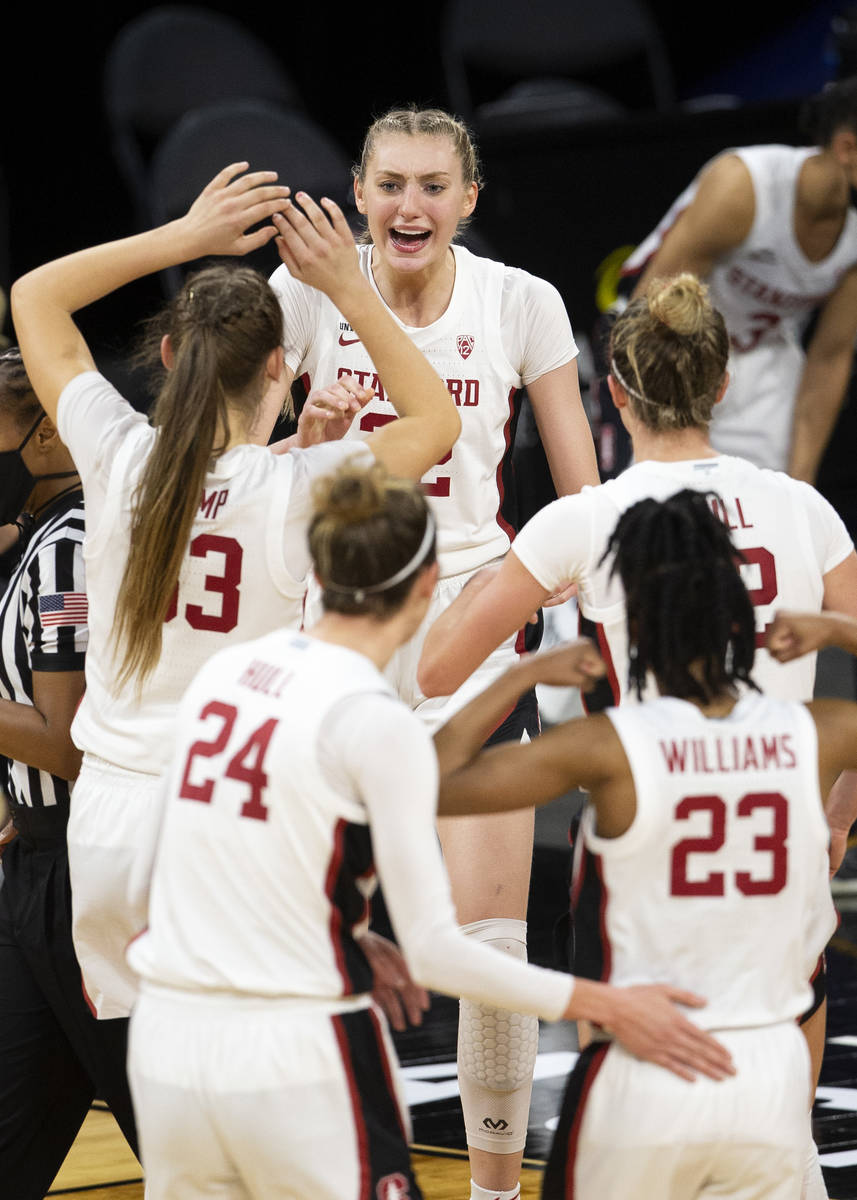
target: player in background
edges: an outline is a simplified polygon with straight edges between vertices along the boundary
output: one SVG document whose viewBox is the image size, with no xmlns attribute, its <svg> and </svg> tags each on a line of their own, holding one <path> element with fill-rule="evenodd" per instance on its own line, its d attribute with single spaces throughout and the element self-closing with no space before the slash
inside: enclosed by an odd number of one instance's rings
<svg viewBox="0 0 857 1200">
<path fill-rule="evenodd" d="M 764 647 L 765 630 L 777 605 L 820 610 L 822 606 L 857 615 L 857 554 L 842 522 L 831 506 L 808 484 L 713 450 L 708 433 L 712 415 L 727 386 L 728 337 L 722 315 L 712 304 L 706 287 L 690 274 L 653 282 L 646 296 L 633 301 L 616 320 L 611 332 L 609 391 L 633 444 L 635 463 L 614 480 L 548 505 L 525 525 L 500 567 L 479 577 L 433 627 L 426 638 L 419 674 L 426 694 L 445 693 L 544 601 L 575 581 L 583 631 L 595 637 L 608 665 L 606 684 L 584 700 L 589 710 L 629 700 L 626 613 L 621 585 L 601 559 L 619 514 L 643 497 L 661 499 L 685 487 L 718 493 L 713 505 L 744 556 L 743 572 L 756 613 L 758 643 L 753 678 L 762 689 L 780 698 L 807 701 L 814 695 L 814 657 L 782 667 L 771 661 Z M 820 1070 L 825 1028 L 824 975 L 818 974 L 817 1010 L 808 1016 L 804 1028 L 813 1052 L 816 1074 Z M 828 799 L 832 809 L 849 809 L 856 782 L 846 775 Z M 821 1182 L 813 1145 L 807 1172 Z M 838 868 L 845 845 L 837 841 L 831 868 Z"/>
<path fill-rule="evenodd" d="M 148 868 L 157 831 L 159 774 L 169 760 L 177 701 L 200 664 L 222 646 L 283 625 L 299 625 L 309 561 L 306 540 L 311 479 L 346 459 L 381 460 L 392 470 L 416 478 L 452 445 L 461 424 L 441 379 L 386 312 L 358 268 L 355 242 L 338 206 L 301 197 L 300 209 L 270 171 L 248 172 L 244 162 L 220 171 L 182 218 L 145 233 L 91 248 L 39 267 L 14 283 L 12 309 L 25 363 L 46 410 L 57 424 L 81 475 L 87 506 L 86 560 L 90 623 L 85 693 L 71 732 L 84 757 L 68 828 L 75 944 L 90 999 L 100 1017 L 128 1017 L 137 983 L 125 960 L 126 943 L 146 924 Z M 295 276 L 330 292 L 376 357 L 387 390 L 403 419 L 361 444 L 341 443 L 273 456 L 266 446 L 270 414 L 282 409 L 288 390 L 280 306 L 265 279 L 253 270 L 212 266 L 188 279 L 168 309 L 159 343 L 167 373 L 149 425 L 99 373 L 72 314 L 137 277 L 204 256 L 245 254 L 276 236 Z"/>
<path fill-rule="evenodd" d="M 437 575 L 434 520 L 418 485 L 350 464 L 317 485 L 309 541 L 325 612 L 310 633 L 281 630 L 217 653 L 198 672 L 178 707 L 175 756 L 165 779 L 166 805 L 152 888 L 149 928 L 129 949 L 129 959 L 142 976 L 140 999 L 132 1014 L 129 1064 L 150 1199 L 213 1193 L 224 1197 L 295 1198 L 420 1197 L 409 1166 L 407 1115 L 383 1018 L 370 1002 L 371 975 L 355 936 L 366 919 L 376 868 L 399 944 L 416 979 L 427 987 L 551 1019 L 588 1013 L 637 1053 L 692 1079 L 699 1070 L 717 1081 L 729 1077 L 729 1058 L 671 1003 L 697 1005 L 696 996 L 667 987 L 618 990 L 514 961 L 465 937 L 458 927 L 436 834 L 437 758 L 426 726 L 398 699 L 382 672 L 391 654 L 414 633 L 431 602 Z M 550 656 L 533 656 L 514 666 L 496 687 L 504 705 L 543 678 L 586 684 L 601 666 L 593 647 L 583 641 Z"/>
<path fill-rule="evenodd" d="M 481 181 L 477 154 L 468 129 L 441 109 L 394 109 L 371 123 L 353 179 L 356 202 L 367 223 L 366 243 L 359 248 L 362 272 L 389 312 L 445 379 L 461 416 L 463 432 L 452 449 L 423 478 L 438 528 L 440 578 L 425 625 L 391 661 L 387 672 L 398 693 L 433 729 L 513 661 L 523 641 L 514 630 L 454 698 L 427 699 L 417 684 L 416 671 L 424 629 L 455 598 L 474 571 L 504 554 L 517 527 L 510 449 L 514 438 L 520 390 L 526 388 L 545 448 L 556 492 L 561 495 L 598 482 L 593 442 L 579 393 L 575 343 L 562 299 L 552 285 L 523 271 L 472 253 L 454 239 L 474 211 Z M 463 1002 L 459 1022 L 459 1078 L 473 1179 L 471 1200 L 510 1200 L 517 1195 L 538 1033 L 534 1019 L 515 1023 L 512 1041 L 495 1009 Z M 526 958 L 526 917 L 533 844 L 533 814 L 524 812 L 439 828 L 459 921 L 471 937 L 501 946 L 512 956 Z M 310 389 L 348 377 L 373 395 L 346 434 L 357 439 L 396 416 L 377 380 L 374 356 L 335 305 L 296 282 L 281 268 L 271 278 L 285 311 L 287 369 Z M 493 736 L 517 740 L 538 733 L 536 697 L 527 695 Z M 484 1036 L 506 1042 L 503 1070 L 494 1070 L 479 1051 Z"/>
<path fill-rule="evenodd" d="M 821 800 L 842 770 L 857 767 L 857 704 L 839 700 L 811 701 L 807 706 L 761 694 L 751 684 L 756 635 L 754 608 L 742 582 L 728 531 L 703 493 L 688 488 L 660 500 L 640 500 L 625 510 L 607 542 L 607 561 L 620 578 L 626 599 L 630 685 L 641 700 L 654 676 L 658 696 L 554 727 L 528 746 L 502 746 L 481 751 L 477 724 L 456 750 L 464 766 L 441 774 L 440 811 L 447 814 L 516 806 L 524 793 L 538 804 L 582 786 L 589 793 L 571 881 L 576 920 L 575 970 L 605 981 L 662 980 L 703 989 L 711 1002 L 692 1018 L 730 1046 L 737 1073 L 712 1091 L 706 1080 L 688 1083 L 651 1068 L 601 1036 L 583 1052 L 569 1081 L 544 1181 L 545 1199 L 622 1200 L 631 1195 L 677 1200 L 719 1195 L 772 1200 L 798 1200 L 801 1192 L 812 1070 L 796 1020 L 811 1002 L 810 972 L 837 923 L 828 886 L 828 832 Z M 483 728 L 494 716 L 486 697 Z"/>
<path fill-rule="evenodd" d="M 829 84 L 803 107 L 801 125 L 812 146 L 762 145 L 728 149 L 706 164 L 655 229 L 626 260 L 623 269 L 634 298 L 643 295 L 652 279 L 688 270 L 708 281 L 714 304 L 723 312 L 731 342 L 730 384 L 711 425 L 713 446 L 812 483 L 845 394 L 857 336 L 857 215 L 852 204 L 857 181 L 857 76 Z M 818 316 L 804 351 L 803 334 L 815 312 Z"/>
</svg>

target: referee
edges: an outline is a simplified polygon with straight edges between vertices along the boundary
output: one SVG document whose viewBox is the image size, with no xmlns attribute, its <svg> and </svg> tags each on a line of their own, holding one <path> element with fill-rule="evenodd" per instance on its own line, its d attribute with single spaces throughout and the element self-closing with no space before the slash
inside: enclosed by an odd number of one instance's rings
<svg viewBox="0 0 857 1200">
<path fill-rule="evenodd" d="M 70 739 L 70 724 L 84 688 L 84 656 L 88 635 L 83 556 L 84 517 L 81 484 L 69 453 L 32 391 L 19 354 L 14 348 L 0 355 L 0 527 L 24 515 L 18 560 L 0 603 L 0 764 L 14 833 L 3 832 L 0 893 L 0 1174 L 3 1195 L 18 1200 L 42 1200 L 72 1144 L 97 1093 L 107 1101 L 135 1154 L 136 1134 L 125 1071 L 127 1021 L 96 1021 L 85 999 L 71 937 L 71 914 L 66 839 L 71 783 L 79 771 L 80 754 Z"/>
</svg>

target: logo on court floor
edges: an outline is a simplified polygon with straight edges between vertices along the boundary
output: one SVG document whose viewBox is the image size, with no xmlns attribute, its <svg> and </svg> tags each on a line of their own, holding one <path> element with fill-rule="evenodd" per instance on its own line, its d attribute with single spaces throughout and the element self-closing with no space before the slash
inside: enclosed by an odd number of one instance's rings
<svg viewBox="0 0 857 1200">
<path fill-rule="evenodd" d="M 471 354 L 474 348 L 475 343 L 475 339 L 474 335 L 467 334 L 457 335 L 456 342 L 457 348 L 462 358 L 466 360 Z"/>
</svg>

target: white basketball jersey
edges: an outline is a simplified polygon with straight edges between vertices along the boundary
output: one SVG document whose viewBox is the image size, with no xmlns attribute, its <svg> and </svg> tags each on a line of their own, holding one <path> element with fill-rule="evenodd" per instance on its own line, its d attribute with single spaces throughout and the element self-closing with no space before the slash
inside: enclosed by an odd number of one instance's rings
<svg viewBox="0 0 857 1200">
<path fill-rule="evenodd" d="M 203 667 L 184 696 L 179 711 L 176 753 L 167 776 L 164 820 L 150 899 L 150 928 L 129 951 L 129 962 L 145 979 L 183 989 L 239 991 L 261 996 L 284 995 L 333 998 L 371 991 L 371 972 L 351 933 L 366 926 L 368 898 L 376 885 L 366 811 L 359 799 L 342 795 L 331 786 L 318 761 L 315 748 L 329 711 L 350 695 L 391 691 L 381 675 L 364 656 L 285 630 L 219 653 Z M 254 870 L 232 870 L 236 859 Z"/>
<path fill-rule="evenodd" d="M 637 797 L 637 813 L 628 832 L 614 840 L 597 837 L 592 806 L 583 817 L 585 852 L 577 857 L 572 893 L 575 916 L 575 971 L 622 985 L 644 982 L 668 982 L 707 997 L 706 1008 L 688 1011 L 688 1017 L 709 1030 L 761 1025 L 798 1018 L 811 1004 L 810 976 L 837 923 L 828 884 L 828 831 L 819 794 L 817 733 L 805 706 L 748 693 L 725 718 L 707 719 L 694 704 L 673 698 L 607 711 L 628 757 Z"/>
<path fill-rule="evenodd" d="M 303 573 L 292 575 L 285 562 L 286 533 L 292 523 L 303 547 L 310 513 L 304 487 L 302 504 L 292 502 L 293 484 L 297 465 L 293 455 L 276 456 L 264 447 L 239 445 L 212 462 L 192 529 L 175 596 L 163 627 L 161 656 L 139 699 L 135 683 L 116 688 L 117 663 L 112 635 L 116 602 L 128 552 L 132 497 L 155 434 L 144 422 L 130 428 L 110 468 L 104 515 L 84 546 L 90 602 L 90 643 L 86 663 L 86 691 L 71 728 L 74 741 L 83 750 L 126 768 L 156 774 L 165 768 L 170 759 L 176 705 L 192 676 L 210 656 L 232 642 L 244 641 L 279 626 L 300 626 L 306 578 L 310 565 L 308 549 L 302 550 Z M 301 452 L 300 471 L 330 470 L 354 451 L 337 445 Z"/>
<path fill-rule="evenodd" d="M 425 328 L 401 325 L 446 383 L 463 423 L 461 433 L 449 455 L 422 478 L 437 522 L 440 572 L 444 577 L 472 570 L 505 553 L 514 534 L 512 523 L 502 511 L 505 492 L 504 457 L 510 446 L 517 412 L 516 399 L 523 382 L 517 369 L 509 362 L 501 341 L 501 305 L 506 267 L 455 245 L 456 278 L 449 306 L 439 319 Z M 372 362 L 356 334 L 330 301 L 319 293 L 312 300 L 320 306 L 308 351 L 299 369 L 306 388 L 326 386 L 347 373 L 375 391 L 375 396 L 357 417 L 347 437 L 363 437 L 397 416 L 386 396 Z M 372 246 L 360 246 L 361 268 L 375 287 L 371 269 Z M 278 291 L 277 272 L 271 282 Z"/>
<path fill-rule="evenodd" d="M 707 279 L 714 303 L 723 314 L 734 350 L 744 353 L 763 343 L 796 342 L 810 314 L 835 290 L 845 273 L 857 264 L 857 211 L 849 207 L 841 234 L 829 255 L 815 263 L 806 257 L 794 234 L 794 208 L 800 170 L 808 158 L 820 153 L 817 148 L 780 145 L 758 145 L 724 151 L 741 159 L 752 177 L 756 211 L 750 233 L 741 245 L 721 256 Z M 624 263 L 623 273 L 634 274 L 652 257 L 675 222 L 692 201 L 700 184 L 698 176 L 676 201 L 656 229 Z"/>
<path fill-rule="evenodd" d="M 857 262 L 857 211 L 849 207 L 842 232 L 829 255 L 815 263 L 806 257 L 794 234 L 794 210 L 800 171 L 806 160 L 820 151 L 781 145 L 758 145 L 725 151 L 740 158 L 751 174 L 756 210 L 750 233 L 742 244 L 718 258 L 707 279 L 713 303 L 723 314 L 731 342 L 730 382 L 722 402 L 716 407 L 711 426 L 712 443 L 723 452 L 743 455 L 762 466 L 786 469 L 791 438 L 793 403 L 805 361 L 800 337 L 813 311 L 823 304 Z M 642 271 L 676 221 L 695 197 L 700 181 L 697 176 L 654 230 L 624 263 L 623 274 L 632 276 Z"/>
<path fill-rule="evenodd" d="M 564 497 L 545 507 L 517 535 L 513 551 L 534 577 L 553 593 L 567 580 L 578 579 L 578 600 L 584 631 L 595 636 L 608 667 L 609 704 L 636 698 L 628 693 L 628 651 L 624 595 L 618 577 L 610 578 L 610 562 L 600 562 L 621 513 L 643 498 L 662 500 L 684 488 L 713 492 L 712 508 L 725 522 L 746 563 L 740 568 L 757 616 L 757 643 L 753 679 L 763 690 L 784 699 L 811 700 L 815 673 L 815 655 L 782 666 L 764 648 L 765 631 L 778 607 L 820 612 L 823 596 L 823 577 L 853 551 L 853 544 L 837 512 L 810 485 L 731 456 L 721 455 L 712 458 L 674 462 L 644 461 L 629 468 L 618 477 L 596 488 L 585 488 L 579 496 Z M 653 685 L 648 695 L 657 695 Z"/>
</svg>

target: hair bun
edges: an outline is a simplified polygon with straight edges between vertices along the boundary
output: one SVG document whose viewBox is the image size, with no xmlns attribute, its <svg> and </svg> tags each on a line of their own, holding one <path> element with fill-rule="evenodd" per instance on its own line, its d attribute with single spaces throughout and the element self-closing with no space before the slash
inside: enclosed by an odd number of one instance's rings
<svg viewBox="0 0 857 1200">
<path fill-rule="evenodd" d="M 710 305 L 707 286 L 690 272 L 684 272 L 668 280 L 654 281 L 647 291 L 647 300 L 650 314 L 680 336 L 691 336 L 699 334 L 704 330 Z"/>
</svg>

